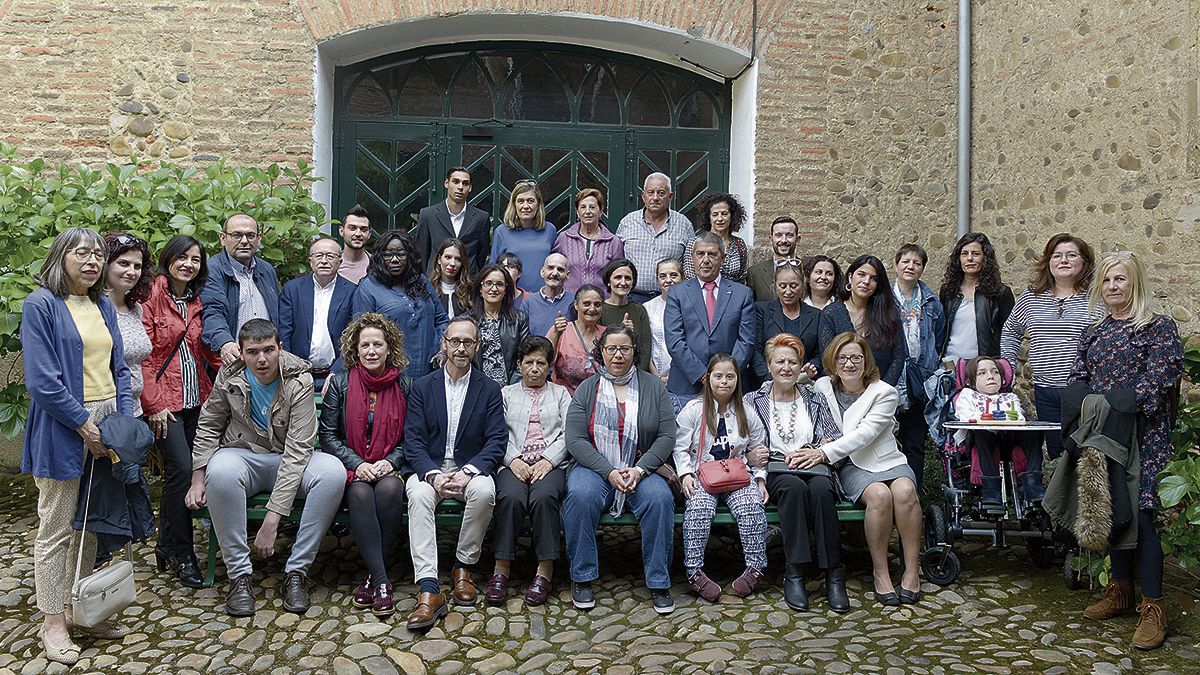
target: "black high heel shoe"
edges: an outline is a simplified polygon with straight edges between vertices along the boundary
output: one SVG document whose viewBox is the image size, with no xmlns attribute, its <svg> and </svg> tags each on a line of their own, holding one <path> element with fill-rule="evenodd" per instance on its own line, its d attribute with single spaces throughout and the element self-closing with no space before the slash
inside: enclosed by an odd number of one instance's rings
<svg viewBox="0 0 1200 675">
<path fill-rule="evenodd" d="M 155 555 L 158 571 L 163 572 L 169 570 L 185 587 L 194 588 L 202 588 L 204 579 L 198 567 L 198 563 L 194 554 L 186 554 L 182 556 L 174 556 L 156 548 Z"/>
<path fill-rule="evenodd" d="M 900 606 L 901 602 L 898 594 L 894 591 L 886 593 L 881 593 L 877 591 L 873 584 L 873 594 L 876 601 L 885 606 L 891 607 Z"/>
</svg>

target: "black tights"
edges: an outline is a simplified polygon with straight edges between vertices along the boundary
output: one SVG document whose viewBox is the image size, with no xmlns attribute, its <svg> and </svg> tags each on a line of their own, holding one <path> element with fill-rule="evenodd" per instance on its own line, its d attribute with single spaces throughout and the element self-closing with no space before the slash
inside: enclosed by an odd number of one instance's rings
<svg viewBox="0 0 1200 675">
<path fill-rule="evenodd" d="M 1133 579 L 1135 563 L 1143 596 L 1151 598 L 1162 598 L 1164 559 L 1160 539 L 1155 526 L 1155 511 L 1150 509 L 1140 509 L 1138 513 L 1138 530 L 1137 545 L 1135 549 L 1115 550 L 1111 551 L 1111 575 L 1114 580 Z"/>
<path fill-rule="evenodd" d="M 378 585 L 388 581 L 384 558 L 393 546 L 400 528 L 403 501 L 405 494 L 404 484 L 397 476 L 386 476 L 373 483 L 353 481 L 345 492 L 351 529 L 356 544 L 371 576 L 373 584 Z"/>
</svg>

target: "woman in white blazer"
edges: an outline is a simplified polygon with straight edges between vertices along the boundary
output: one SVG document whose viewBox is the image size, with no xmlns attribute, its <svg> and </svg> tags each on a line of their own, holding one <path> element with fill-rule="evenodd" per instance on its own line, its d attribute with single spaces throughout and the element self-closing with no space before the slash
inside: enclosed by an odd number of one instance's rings
<svg viewBox="0 0 1200 675">
<path fill-rule="evenodd" d="M 894 437 L 894 418 L 898 403 L 898 394 L 895 388 L 881 380 L 868 343 L 862 336 L 847 332 L 836 336 L 823 354 L 823 366 L 828 376 L 818 380 L 814 386 L 816 392 L 824 396 L 842 432 L 841 438 L 823 444 L 817 449 L 805 451 L 802 466 L 812 466 L 824 462 L 841 465 L 838 474 L 847 498 L 866 507 L 865 532 L 873 566 L 875 599 L 883 605 L 915 604 L 920 600 L 919 563 L 922 534 L 922 516 L 914 474 Z M 899 532 L 905 568 L 898 593 L 892 583 L 888 566 L 887 549 L 893 527 Z"/>
</svg>

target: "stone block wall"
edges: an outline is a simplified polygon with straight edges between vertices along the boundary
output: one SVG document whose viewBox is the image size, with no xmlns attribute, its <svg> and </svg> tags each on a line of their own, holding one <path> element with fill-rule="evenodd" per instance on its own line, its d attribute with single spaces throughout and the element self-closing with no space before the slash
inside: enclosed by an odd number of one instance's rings
<svg viewBox="0 0 1200 675">
<path fill-rule="evenodd" d="M 236 163 L 309 159 L 312 151 L 314 53 L 319 41 L 388 22 L 473 11 L 578 12 L 671 26 L 701 38 L 749 50 L 753 37 L 750 0 L 719 3 L 699 0 L 399 0 L 389 3 L 328 0 L 134 0 L 119 4 L 90 1 L 0 0 L 0 116 L 7 121 L 0 138 L 19 145 L 24 155 L 98 162 L 130 157 L 202 166 L 221 157 Z M 1064 0 L 1052 3 L 975 0 L 973 225 L 992 236 L 1002 256 L 1006 281 L 1019 290 L 1028 274 L 1027 263 L 1053 231 L 1074 230 L 1103 250 L 1126 246 L 1149 258 L 1165 308 L 1190 329 L 1197 325 L 1200 260 L 1200 131 L 1197 127 L 1200 0 Z M 936 286 L 955 235 L 956 3 L 948 0 L 761 0 L 758 25 L 759 83 L 756 150 L 756 220 L 761 231 L 774 215 L 793 213 L 802 223 L 804 253 L 827 251 L 844 259 L 869 251 L 889 260 L 899 243 L 917 240 L 932 253 L 926 279 Z"/>
</svg>

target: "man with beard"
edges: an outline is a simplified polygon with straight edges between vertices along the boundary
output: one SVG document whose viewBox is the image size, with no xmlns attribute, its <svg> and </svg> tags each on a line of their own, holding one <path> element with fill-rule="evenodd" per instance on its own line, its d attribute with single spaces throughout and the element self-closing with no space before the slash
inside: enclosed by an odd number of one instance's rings
<svg viewBox="0 0 1200 675">
<path fill-rule="evenodd" d="M 409 630 L 427 629 L 448 613 L 448 605 L 439 583 L 435 515 L 436 506 L 446 498 L 465 502 L 452 573 L 452 592 L 455 605 L 470 606 L 476 603 L 477 591 L 470 569 L 479 560 L 482 541 L 489 527 L 495 502 L 495 485 L 492 475 L 505 457 L 508 435 L 500 386 L 471 364 L 479 345 L 479 327 L 470 315 L 458 315 L 448 323 L 443 339 L 446 364 L 415 382 L 409 399 L 405 424 L 405 460 L 413 473 L 405 480 L 408 505 L 408 532 L 415 579 L 419 589 L 417 603 L 406 624 Z"/>
<path fill-rule="evenodd" d="M 775 269 L 781 261 L 795 258 L 795 251 L 798 232 L 798 225 L 792 216 L 784 215 L 776 218 L 771 222 L 770 241 L 772 248 L 772 258 L 757 263 L 748 269 L 747 285 L 753 290 L 757 303 L 776 299 L 774 278 Z"/>
<path fill-rule="evenodd" d="M 338 274 L 356 284 L 367 274 L 370 256 L 366 251 L 366 246 L 371 236 L 371 229 L 367 211 L 359 204 L 351 208 L 343 219 L 342 224 L 339 231 L 344 243 L 340 265 L 337 270 Z"/>
<path fill-rule="evenodd" d="M 570 274 L 569 261 L 562 253 L 552 253 L 545 259 L 540 273 L 544 283 L 539 292 L 529 294 L 522 303 L 520 309 L 525 312 L 528 318 L 530 335 L 545 336 L 559 314 L 566 316 L 574 300 L 574 293 L 564 290 L 564 285 Z"/>
</svg>

